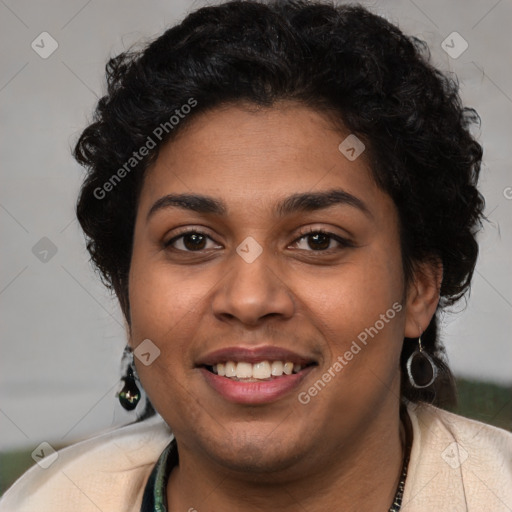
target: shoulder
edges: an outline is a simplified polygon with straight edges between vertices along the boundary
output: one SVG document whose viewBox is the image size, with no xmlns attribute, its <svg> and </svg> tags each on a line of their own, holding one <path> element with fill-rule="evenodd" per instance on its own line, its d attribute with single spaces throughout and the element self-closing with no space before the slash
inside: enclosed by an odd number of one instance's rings
<svg viewBox="0 0 512 512">
<path fill-rule="evenodd" d="M 454 511 L 470 509 L 481 510 L 487 509 L 495 511 L 512 509 L 512 433 L 502 429 L 424 404 L 418 405 L 408 404 L 408 410 L 413 426 L 414 439 L 409 468 L 408 482 L 403 496 L 410 501 L 410 508 L 403 507 L 404 511 L 415 510 L 422 511 L 423 504 L 443 510 L 443 504 L 450 502 Z"/>
<path fill-rule="evenodd" d="M 512 470 L 512 433 L 502 429 L 443 410 L 429 405 L 423 404 L 415 407 L 417 420 L 422 431 L 423 437 L 429 440 L 429 446 L 436 446 L 441 442 L 456 443 L 461 464 L 463 459 L 470 461 L 470 463 L 479 465 L 490 464 L 495 468 L 501 465 L 508 465 L 508 469 Z M 448 453 L 443 455 L 448 458 Z"/>
<path fill-rule="evenodd" d="M 171 432 L 161 418 L 158 417 L 116 429 L 58 451 L 54 461 L 49 457 L 34 466 L 18 479 L 0 500 L 0 512 L 26 512 L 30 511 L 53 512 L 73 510 L 83 512 L 103 510 L 120 511 L 139 511 L 145 484 L 153 467 L 162 451 L 172 438 Z"/>
</svg>

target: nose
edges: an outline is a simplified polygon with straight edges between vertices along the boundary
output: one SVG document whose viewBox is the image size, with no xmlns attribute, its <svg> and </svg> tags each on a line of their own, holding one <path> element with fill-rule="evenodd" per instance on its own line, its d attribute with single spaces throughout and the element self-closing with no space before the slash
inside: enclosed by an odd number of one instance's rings
<svg viewBox="0 0 512 512">
<path fill-rule="evenodd" d="M 295 308 L 293 297 L 290 289 L 284 281 L 285 277 L 279 274 L 278 266 L 269 251 L 264 250 L 255 260 L 245 259 L 235 251 L 225 263 L 229 268 L 226 276 L 219 284 L 213 295 L 212 304 L 213 311 L 216 317 L 224 321 L 231 321 L 236 320 L 241 323 L 254 326 L 271 317 L 289 318 L 293 316 Z"/>
</svg>

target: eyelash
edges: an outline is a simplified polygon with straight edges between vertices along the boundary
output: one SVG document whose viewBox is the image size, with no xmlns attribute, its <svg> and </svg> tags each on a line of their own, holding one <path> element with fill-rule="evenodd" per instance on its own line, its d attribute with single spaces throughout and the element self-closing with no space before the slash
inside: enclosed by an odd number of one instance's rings
<svg viewBox="0 0 512 512">
<path fill-rule="evenodd" d="M 333 233 L 320 228 L 310 228 L 305 231 L 301 232 L 297 238 L 293 241 L 292 245 L 297 243 L 304 238 L 306 238 L 315 234 L 320 234 L 326 236 L 331 239 L 336 241 L 341 247 L 337 248 L 346 248 L 355 247 L 355 244 L 349 240 Z M 205 232 L 196 229 L 192 229 L 181 232 L 170 240 L 164 243 L 164 248 L 169 248 L 178 240 L 189 234 L 195 234 L 203 236 L 213 241 L 211 237 Z M 311 250 L 305 252 L 325 253 L 329 253 L 334 249 L 325 249 L 321 250 Z M 189 253 L 201 252 L 202 250 L 194 251 L 179 249 L 174 249 L 178 251 Z"/>
</svg>

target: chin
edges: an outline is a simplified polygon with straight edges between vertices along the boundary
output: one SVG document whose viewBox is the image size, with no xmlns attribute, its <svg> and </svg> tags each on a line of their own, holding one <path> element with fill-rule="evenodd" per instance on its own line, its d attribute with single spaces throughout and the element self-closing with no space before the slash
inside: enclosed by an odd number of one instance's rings
<svg viewBox="0 0 512 512">
<path fill-rule="evenodd" d="M 213 439 L 209 437 L 203 440 L 201 447 L 209 458 L 228 470 L 254 477 L 259 481 L 269 477 L 273 473 L 284 472 L 291 469 L 304 455 L 305 448 L 304 439 L 300 440 L 298 435 L 292 436 L 289 432 L 285 434 L 273 425 L 274 432 L 268 428 L 256 429 L 251 432 L 239 430 L 230 435 L 225 433 L 220 439 Z"/>
</svg>

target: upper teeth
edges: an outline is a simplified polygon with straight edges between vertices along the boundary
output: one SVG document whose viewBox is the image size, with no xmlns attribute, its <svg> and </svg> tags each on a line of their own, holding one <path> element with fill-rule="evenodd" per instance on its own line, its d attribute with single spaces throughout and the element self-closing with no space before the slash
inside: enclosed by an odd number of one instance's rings
<svg viewBox="0 0 512 512">
<path fill-rule="evenodd" d="M 213 373 L 230 378 L 247 379 L 265 379 L 281 376 L 284 374 L 288 375 L 299 372 L 304 366 L 299 364 L 295 364 L 291 362 L 275 361 L 271 363 L 268 361 L 264 361 L 254 364 L 246 362 L 240 362 L 228 361 L 225 363 L 220 363 L 212 366 Z"/>
</svg>

